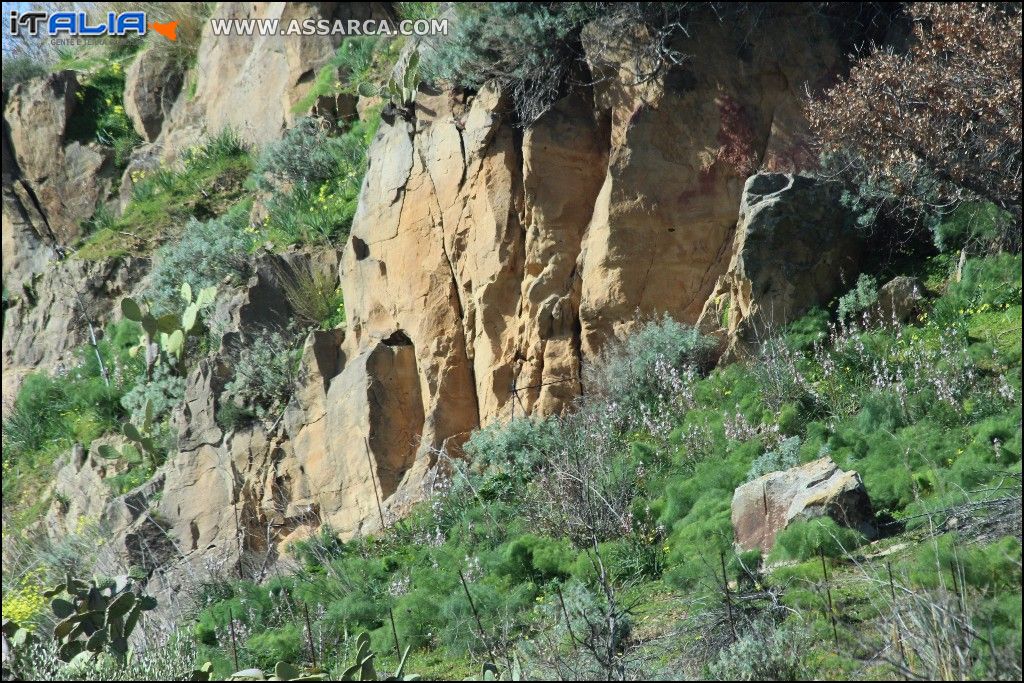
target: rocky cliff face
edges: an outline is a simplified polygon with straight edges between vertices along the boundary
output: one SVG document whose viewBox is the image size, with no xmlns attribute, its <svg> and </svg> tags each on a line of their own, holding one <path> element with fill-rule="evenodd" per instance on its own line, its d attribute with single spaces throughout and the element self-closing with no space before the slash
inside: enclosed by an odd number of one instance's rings
<svg viewBox="0 0 1024 683">
<path fill-rule="evenodd" d="M 378 495 L 386 515 L 401 514 L 431 486 L 443 451 L 455 457 L 473 428 L 513 416 L 557 414 L 585 389 L 581 369 L 611 339 L 644 317 L 666 313 L 719 335 L 731 354 L 740 354 L 762 321 L 778 324 L 832 295 L 846 268 L 854 266 L 835 199 L 809 179 L 784 174 L 812 167 L 801 111 L 802 88 L 828 80 L 837 71 L 838 51 L 809 11 L 798 8 L 741 41 L 724 26 L 712 26 L 677 46 L 688 58 L 682 65 L 639 81 L 616 37 L 584 32 L 595 83 L 562 99 L 526 131 L 515 125 L 505 94 L 488 85 L 475 94 L 420 89 L 412 119 L 385 120 L 374 140 L 356 218 L 343 254 L 317 254 L 319 265 L 338 272 L 349 317 L 346 329 L 314 333 L 306 343 L 301 384 L 281 421 L 224 434 L 213 418 L 230 369 L 213 357 L 193 371 L 179 421 L 178 451 L 158 475 L 161 496 L 150 503 L 174 543 L 160 553 L 192 562 L 213 554 L 229 563 L 244 561 L 255 575 L 273 559 L 276 545 L 327 523 L 347 536 L 379 525 Z M 4 402 L 13 370 L 50 367 L 83 337 L 81 325 L 71 323 L 74 301 L 60 294 L 58 277 L 85 280 L 90 317 L 101 322 L 136 283 L 146 264 L 129 260 L 87 265 L 70 260 L 46 270 L 55 246 L 68 244 L 112 185 L 100 152 L 64 142 L 59 133 L 73 106 L 74 75 L 59 74 L 14 94 L 4 116 L 4 283 L 36 287 L 37 301 L 4 311 Z M 258 144 L 274 139 L 293 121 L 292 108 L 335 46 L 327 39 L 295 36 L 274 42 L 228 40 L 206 35 L 201 44 L 196 92 L 159 79 L 160 65 L 140 63 L 128 76 L 129 111 L 150 152 L 168 159 L 203 135 L 230 124 Z M 221 17 L 370 16 L 385 11 L 375 5 L 220 3 Z M 238 334 L 282 300 L 268 268 L 218 311 Z M 148 515 L 125 514 L 125 498 L 101 506 L 129 555 L 150 533 Z M 81 457 L 57 480 L 67 485 L 95 460 Z M 808 257 L 825 249 L 836 257 L 821 268 Z M 819 235 L 815 244 L 793 242 L 807 234 Z M 747 180 L 757 169 L 775 172 Z"/>
</svg>

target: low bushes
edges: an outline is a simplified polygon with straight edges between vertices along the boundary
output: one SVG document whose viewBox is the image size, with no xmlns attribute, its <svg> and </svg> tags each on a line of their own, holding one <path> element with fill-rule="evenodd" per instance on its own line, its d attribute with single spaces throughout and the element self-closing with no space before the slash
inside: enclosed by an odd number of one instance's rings
<svg viewBox="0 0 1024 683">
<path fill-rule="evenodd" d="M 182 228 L 194 220 L 202 222 L 221 217 L 233 208 L 240 213 L 248 212 L 247 203 L 242 200 L 244 182 L 251 170 L 251 160 L 248 150 L 234 131 L 225 129 L 202 144 L 186 151 L 180 166 L 174 169 L 163 167 L 148 171 L 135 171 L 132 176 L 134 185 L 132 198 L 119 218 L 107 216 L 101 220 L 93 219 L 93 231 L 76 253 L 77 258 L 102 259 L 129 253 L 148 253 L 161 244 L 181 234 Z M 198 269 L 196 275 L 203 275 Z"/>
<path fill-rule="evenodd" d="M 115 166 L 123 170 L 131 152 L 142 141 L 125 112 L 123 104 L 124 78 L 124 61 L 114 59 L 81 77 L 80 88 L 76 94 L 78 101 L 74 116 L 69 118 L 66 134 L 69 140 L 77 140 L 81 142 L 98 142 L 113 149 Z"/>
<path fill-rule="evenodd" d="M 75 365 L 62 368 L 53 376 L 37 373 L 26 376 L 10 412 L 3 421 L 3 482 L 4 510 L 15 510 L 16 528 L 23 522 L 32 520 L 49 501 L 38 494 L 52 474 L 49 470 L 57 458 L 66 454 L 74 443 L 81 443 L 87 448 L 92 440 L 115 428 L 125 414 L 120 402 L 125 393 L 135 384 L 142 371 L 141 361 L 129 355 L 128 350 L 137 339 L 139 326 L 127 321 L 109 327 L 98 346 L 109 380 L 105 380 L 92 346 L 83 346 L 74 355 Z"/>
<path fill-rule="evenodd" d="M 275 329 L 261 329 L 249 335 L 233 350 L 233 377 L 226 385 L 222 402 L 231 402 L 251 409 L 261 417 L 274 410 L 282 410 L 292 393 L 298 374 L 301 355 L 301 342 L 292 331 Z"/>
<path fill-rule="evenodd" d="M 197 291 L 207 287 L 221 285 L 226 278 L 239 285 L 249 273 L 249 251 L 253 242 L 252 235 L 244 232 L 248 223 L 247 206 L 243 204 L 221 217 L 204 221 L 190 219 L 180 237 L 156 251 L 154 267 L 150 273 L 145 291 L 145 297 L 158 315 L 180 308 L 180 287 L 183 282 L 188 282 Z"/>
<path fill-rule="evenodd" d="M 372 115 L 367 121 L 356 121 L 342 135 L 329 135 L 329 126 L 320 119 L 302 118 L 280 141 L 269 146 L 262 154 L 256 168 L 255 182 L 271 193 L 267 206 L 267 216 L 262 227 L 267 237 L 277 244 L 342 242 L 346 239 L 353 220 L 367 160 L 366 153 L 380 118 Z"/>
</svg>

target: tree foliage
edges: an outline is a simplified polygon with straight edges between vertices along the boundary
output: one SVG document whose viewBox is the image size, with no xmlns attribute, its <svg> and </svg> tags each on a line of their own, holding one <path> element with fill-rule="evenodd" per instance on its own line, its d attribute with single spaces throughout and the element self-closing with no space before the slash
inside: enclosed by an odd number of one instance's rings
<svg viewBox="0 0 1024 683">
<path fill-rule="evenodd" d="M 1021 5 L 1016 3 L 916 3 L 909 8 L 914 21 L 911 45 L 905 53 L 879 47 L 855 63 L 848 78 L 808 104 L 809 121 L 823 144 L 824 152 L 840 155 L 845 174 L 863 184 L 883 186 L 890 202 L 900 209 L 922 212 L 946 207 L 972 196 L 992 203 L 1009 213 L 1018 229 L 1021 221 Z"/>
</svg>

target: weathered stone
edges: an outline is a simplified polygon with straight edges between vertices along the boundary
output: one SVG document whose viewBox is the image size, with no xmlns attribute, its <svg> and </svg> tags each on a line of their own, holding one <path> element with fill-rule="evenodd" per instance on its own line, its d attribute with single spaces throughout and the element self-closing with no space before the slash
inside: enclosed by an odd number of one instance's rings
<svg viewBox="0 0 1024 683">
<path fill-rule="evenodd" d="M 90 321 L 99 335 L 122 297 L 137 284 L 147 263 L 145 259 L 132 258 L 89 261 L 72 258 L 58 260 L 54 257 L 38 270 L 28 273 L 22 282 L 12 282 L 7 285 L 10 298 L 4 316 L 2 348 L 3 370 L 3 399 L 5 404 L 13 400 L 20 382 L 20 376 L 31 369 L 52 370 L 63 364 L 67 367 L 76 361 L 73 351 L 90 340 L 89 325 Z"/>
<path fill-rule="evenodd" d="M 125 73 L 124 106 L 125 112 L 131 120 L 136 131 L 145 141 L 152 142 L 159 136 L 165 118 L 169 113 L 181 90 L 184 79 L 185 68 L 177 60 L 172 51 L 151 48 L 143 51 L 137 56 Z"/>
<path fill-rule="evenodd" d="M 859 474 L 853 471 L 842 471 L 828 456 L 785 471 L 770 473 L 742 485 L 734 493 L 732 504 L 732 523 L 736 545 L 743 551 L 758 549 L 766 553 L 772 549 L 777 535 L 794 521 L 804 521 L 828 515 L 840 525 L 857 530 L 870 538 L 876 535 L 871 504 Z"/>
<path fill-rule="evenodd" d="M 49 75 L 42 79 L 17 85 L 12 91 L 4 114 L 20 176 L 30 193 L 36 207 L 44 217 L 50 233 L 59 244 L 70 245 L 80 234 L 82 221 L 93 215 L 97 205 L 107 201 L 114 175 L 112 150 L 94 143 L 83 144 L 76 140 L 67 140 L 69 121 L 75 113 L 79 85 L 74 72 L 65 71 Z"/>
<path fill-rule="evenodd" d="M 729 268 L 705 303 L 698 325 L 703 330 L 710 333 L 721 327 L 728 332 L 727 358 L 743 355 L 759 340 L 766 338 L 814 306 L 826 302 L 841 290 L 843 283 L 855 279 L 861 245 L 847 213 L 839 203 L 839 189 L 809 177 L 787 174 L 756 174 L 745 183 Z"/>
<path fill-rule="evenodd" d="M 562 412 L 583 390 L 581 368 L 614 336 L 628 331 L 639 317 L 665 313 L 692 323 L 722 275 L 731 272 L 726 293 L 748 281 L 744 306 L 724 306 L 750 327 L 777 304 L 788 313 L 823 295 L 813 273 L 803 273 L 805 253 L 785 244 L 785 231 L 773 223 L 770 246 L 756 246 L 757 230 L 734 240 L 744 181 L 753 169 L 801 169 L 812 163 L 803 153 L 802 88 L 829 75 L 838 56 L 815 14 L 796 7 L 764 20 L 770 23 L 740 51 L 725 27 L 712 25 L 672 47 L 700 56 L 637 84 L 629 64 L 638 33 L 601 37 L 593 26 L 583 37 L 596 85 L 582 88 L 555 104 L 524 131 L 510 115 L 510 99 L 491 84 L 474 93 L 420 87 L 412 117 L 385 116 L 369 154 L 368 171 L 342 264 L 334 252 L 261 254 L 254 258 L 254 276 L 237 292 L 223 287 L 209 325 L 223 334 L 223 346 L 189 375 L 185 404 L 174 418 L 178 449 L 163 467 L 163 494 L 154 514 L 131 514 L 137 503 L 115 503 L 126 521 L 125 552 L 147 567 L 169 564 L 152 578 L 169 592 L 178 591 L 197 562 L 220 564 L 246 576 L 261 576 L 281 544 L 327 524 L 347 537 L 379 526 L 378 494 L 385 517 L 402 514 L 426 495 L 437 473 L 476 427 L 507 418 L 513 409 L 541 415 Z M 341 38 L 301 36 L 241 39 L 205 34 L 199 50 L 195 93 L 180 92 L 170 112 L 159 83 L 144 83 L 142 62 L 129 95 L 144 135 L 159 140 L 133 158 L 121 186 L 125 198 L 132 190 L 130 171 L 148 168 L 158 154 L 167 159 L 229 126 L 259 146 L 278 137 L 301 113 L 293 110 Z M 232 370 L 229 351 L 259 328 L 284 326 L 298 316 L 279 275 L 305 262 L 342 280 L 348 315 L 347 329 L 313 333 L 307 341 L 296 393 L 282 418 L 223 430 L 214 419 Z M 17 303 L 6 318 L 3 353 L 21 368 L 47 365 L 83 335 L 68 333 L 72 298 L 56 299 L 58 284 L 39 274 L 45 306 Z M 217 18 L 359 18 L 386 13 L 383 5 L 219 3 Z M 8 183 L 5 175 L 5 274 L 8 235 L 35 233 L 50 241 L 46 201 L 35 201 L 32 182 Z M 799 293 L 775 292 L 771 272 L 778 260 L 795 269 Z M 46 251 L 32 246 L 11 267 L 11 272 L 41 273 Z M 20 149 L 33 169 L 66 152 L 64 144 L 41 155 Z M 315 105 L 337 116 L 351 115 L 351 101 L 340 101 Z M 115 306 L 123 289 L 91 282 Z M 803 221 L 829 222 L 813 208 L 801 207 Z M 55 347 L 46 316 L 59 316 Z M 49 119 L 65 116 L 54 95 Z M 31 140 L 19 123 L 18 139 Z"/>
<path fill-rule="evenodd" d="M 420 433 L 424 424 L 420 377 L 416 366 L 417 354 L 408 337 L 399 331 L 349 361 L 342 372 L 332 380 L 326 394 L 326 411 L 314 412 L 301 422 L 292 424 L 298 431 L 290 434 L 292 456 L 280 464 L 278 474 L 287 484 L 288 508 L 281 512 L 285 518 L 293 518 L 309 510 L 317 511 L 318 521 L 347 536 L 379 526 L 378 498 L 382 503 L 405 484 L 407 476 L 416 483 L 431 464 L 429 454 L 420 452 Z"/>
<path fill-rule="evenodd" d="M 897 276 L 885 284 L 879 289 L 878 300 L 874 308 L 876 314 L 881 323 L 906 323 L 924 299 L 924 285 L 918 278 L 907 276 Z"/>
<path fill-rule="evenodd" d="M 299 117 L 309 112 L 294 110 L 295 105 L 307 95 L 319 70 L 334 53 L 343 36 L 280 35 L 243 37 L 236 35 L 215 36 L 210 28 L 216 20 L 277 20 L 285 27 L 292 19 L 302 21 L 383 19 L 390 11 L 386 3 L 325 3 L 219 2 L 201 38 L 195 66 L 196 82 L 194 92 L 182 91 L 162 126 L 160 139 L 165 159 L 174 158 L 209 134 L 216 134 L 229 127 L 249 141 L 261 145 L 276 139 Z M 354 102 L 338 100 L 342 117 L 353 114 Z"/>
</svg>

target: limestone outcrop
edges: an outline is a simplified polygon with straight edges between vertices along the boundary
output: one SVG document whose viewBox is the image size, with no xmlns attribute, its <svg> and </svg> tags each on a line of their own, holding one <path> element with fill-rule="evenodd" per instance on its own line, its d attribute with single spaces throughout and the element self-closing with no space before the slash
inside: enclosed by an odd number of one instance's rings
<svg viewBox="0 0 1024 683">
<path fill-rule="evenodd" d="M 765 553 L 771 551 L 778 533 L 794 522 L 828 516 L 842 526 L 855 529 L 871 539 L 876 535 L 872 507 L 862 480 L 855 471 L 842 471 L 829 456 L 780 472 L 772 472 L 740 486 L 734 493 L 732 504 L 732 523 L 736 546 L 744 551 L 759 550 Z"/>
</svg>

